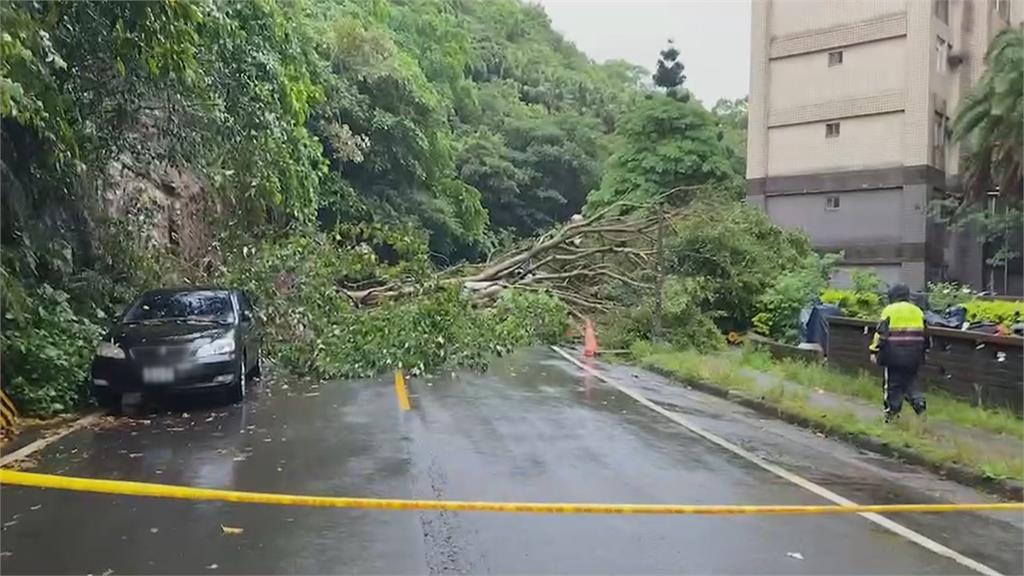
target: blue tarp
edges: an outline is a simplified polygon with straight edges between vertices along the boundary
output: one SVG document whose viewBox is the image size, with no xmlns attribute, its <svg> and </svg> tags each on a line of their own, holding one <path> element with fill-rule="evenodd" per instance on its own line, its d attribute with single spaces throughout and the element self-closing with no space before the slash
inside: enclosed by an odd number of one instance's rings
<svg viewBox="0 0 1024 576">
<path fill-rule="evenodd" d="M 828 327 L 827 318 L 835 316 L 842 316 L 842 310 L 837 306 L 818 302 L 800 311 L 800 332 L 801 342 L 817 344 L 824 350 L 828 350 Z"/>
</svg>

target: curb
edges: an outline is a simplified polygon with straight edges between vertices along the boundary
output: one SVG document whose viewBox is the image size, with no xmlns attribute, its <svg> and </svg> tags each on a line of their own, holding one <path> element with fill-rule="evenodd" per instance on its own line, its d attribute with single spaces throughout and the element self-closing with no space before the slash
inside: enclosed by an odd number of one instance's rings
<svg viewBox="0 0 1024 576">
<path fill-rule="evenodd" d="M 826 429 L 816 422 L 755 397 L 749 396 L 697 380 L 683 380 L 668 370 L 652 366 L 632 364 L 637 367 L 654 373 L 673 381 L 736 403 L 760 413 L 807 429 L 825 434 L 830 438 L 843 440 L 855 446 L 883 456 L 897 458 L 908 463 L 926 468 L 944 477 L 964 485 L 979 489 L 1002 498 L 1017 501 L 1024 499 L 1024 484 L 1018 481 L 992 478 L 981 473 L 957 464 L 937 464 L 924 458 L 912 450 L 887 444 L 872 437 L 863 434 Z"/>
</svg>

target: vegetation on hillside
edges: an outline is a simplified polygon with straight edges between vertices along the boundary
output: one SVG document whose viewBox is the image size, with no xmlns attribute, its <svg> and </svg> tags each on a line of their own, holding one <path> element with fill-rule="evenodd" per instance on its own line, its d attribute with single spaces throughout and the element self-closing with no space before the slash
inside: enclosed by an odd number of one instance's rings
<svg viewBox="0 0 1024 576">
<path fill-rule="evenodd" d="M 447 364 L 480 365 L 488 354 L 561 336 L 570 310 L 618 317 L 622 306 L 641 315 L 650 310 L 655 263 L 649 253 L 657 221 L 668 222 L 665 312 L 675 318 L 665 330 L 681 340 L 691 327 L 747 323 L 769 279 L 812 256 L 805 239 L 776 230 L 763 216 L 739 205 L 743 123 L 739 102 L 711 113 L 686 90 L 682 55 L 671 46 L 652 62 L 656 74 L 622 62 L 595 64 L 552 30 L 542 8 L 512 0 L 435 0 L 174 1 L 158 2 L 0 2 L 0 112 L 2 211 L 3 384 L 27 412 L 65 411 L 80 402 L 91 349 L 104 326 L 139 290 L 160 285 L 215 283 L 239 285 L 253 292 L 269 329 L 269 353 L 287 368 L 325 377 L 369 374 L 398 365 L 425 371 Z M 564 233 L 575 214 L 591 216 L 612 205 L 608 218 L 629 217 L 639 204 L 658 208 L 636 216 L 627 235 L 597 227 L 583 236 Z M 514 264 L 486 279 L 495 289 L 483 303 L 471 281 L 488 263 Z M 773 273 L 751 281 L 748 259 L 766 265 L 775 258 Z M 545 256 L 530 249 L 559 237 Z M 647 337 L 642 320 L 633 319 L 632 333 Z M 702 266 L 683 257 L 688 251 L 705 255 Z M 630 256 L 603 248 L 607 243 L 636 252 Z M 612 267 L 628 261 L 628 277 Z M 737 293 L 724 298 L 719 283 Z M 687 192 L 664 196 L 682 185 Z"/>
</svg>

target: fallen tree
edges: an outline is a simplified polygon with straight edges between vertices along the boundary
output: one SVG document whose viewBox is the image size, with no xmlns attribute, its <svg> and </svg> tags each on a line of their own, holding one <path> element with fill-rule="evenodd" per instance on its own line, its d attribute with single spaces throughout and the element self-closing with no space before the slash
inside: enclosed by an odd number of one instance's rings
<svg viewBox="0 0 1024 576">
<path fill-rule="evenodd" d="M 668 207 L 667 200 L 677 193 L 695 190 L 696 186 L 673 189 L 652 202 L 640 204 L 629 202 L 615 203 L 587 217 L 576 215 L 569 222 L 503 253 L 483 264 L 456 268 L 441 272 L 433 280 L 411 279 L 378 283 L 372 286 L 339 286 L 340 290 L 357 307 L 372 307 L 388 301 L 414 296 L 439 287 L 460 286 L 476 305 L 488 305 L 509 288 L 546 292 L 560 299 L 574 315 L 581 316 L 589 312 L 610 312 L 617 304 L 607 296 L 615 287 L 652 292 L 654 288 L 659 224 L 668 228 L 684 209 Z"/>
</svg>

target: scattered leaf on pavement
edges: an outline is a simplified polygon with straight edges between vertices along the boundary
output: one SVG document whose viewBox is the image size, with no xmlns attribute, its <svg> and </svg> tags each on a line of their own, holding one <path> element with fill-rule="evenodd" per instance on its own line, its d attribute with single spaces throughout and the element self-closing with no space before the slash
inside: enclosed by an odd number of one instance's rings
<svg viewBox="0 0 1024 576">
<path fill-rule="evenodd" d="M 214 563 L 211 564 L 205 567 L 208 569 L 216 569 L 218 568 L 218 564 Z"/>
<path fill-rule="evenodd" d="M 228 535 L 235 535 L 240 534 L 244 532 L 244 528 L 233 527 L 221 525 L 222 533 Z"/>
<path fill-rule="evenodd" d="M 149 529 L 150 533 L 152 533 L 154 534 L 159 532 L 159 528 L 155 527 L 153 527 Z"/>
<path fill-rule="evenodd" d="M 801 553 L 797 552 L 788 552 L 785 554 L 789 557 L 799 560 L 804 560 L 804 556 Z"/>
</svg>

